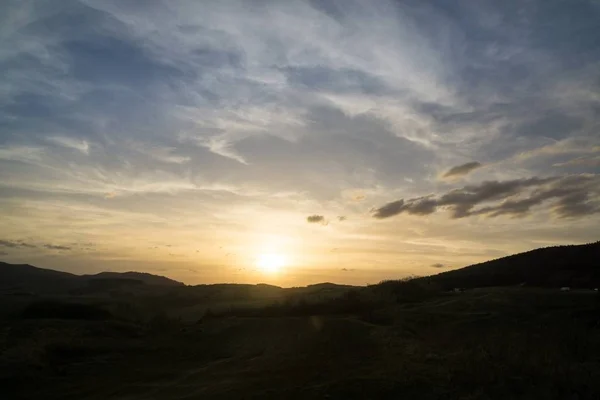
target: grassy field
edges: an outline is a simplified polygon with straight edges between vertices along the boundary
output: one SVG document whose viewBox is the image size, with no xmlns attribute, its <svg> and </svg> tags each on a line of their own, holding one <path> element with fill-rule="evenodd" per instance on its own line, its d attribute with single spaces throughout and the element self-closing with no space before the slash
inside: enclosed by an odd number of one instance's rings
<svg viewBox="0 0 600 400">
<path fill-rule="evenodd" d="M 593 291 L 561 292 L 549 289 L 513 288 L 486 288 L 457 293 L 442 293 L 426 299 L 407 303 L 393 300 L 367 301 L 364 293 L 342 296 L 335 307 L 322 307 L 327 312 L 319 313 L 316 306 L 336 302 L 335 298 L 321 299 L 309 307 L 310 301 L 295 303 L 276 303 L 275 313 L 272 306 L 233 307 L 201 319 L 173 317 L 168 311 L 141 317 L 139 312 L 129 314 L 112 302 L 87 300 L 89 306 L 111 310 L 111 318 L 90 311 L 89 318 L 63 316 L 50 318 L 27 314 L 26 302 L 17 302 L 0 327 L 0 386 L 7 399 L 154 399 L 260 398 L 393 399 L 408 396 L 423 399 L 597 399 L 600 394 L 600 301 Z"/>
</svg>

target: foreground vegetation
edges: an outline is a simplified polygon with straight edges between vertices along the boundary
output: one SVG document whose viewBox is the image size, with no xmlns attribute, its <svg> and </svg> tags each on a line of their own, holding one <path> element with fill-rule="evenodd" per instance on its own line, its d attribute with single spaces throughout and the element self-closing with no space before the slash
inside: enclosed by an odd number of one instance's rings
<svg viewBox="0 0 600 400">
<path fill-rule="evenodd" d="M 600 393 L 600 306 L 596 292 L 584 290 L 564 293 L 557 290 L 520 287 L 473 289 L 459 294 L 412 282 L 391 282 L 360 289 L 346 287 L 294 292 L 285 297 L 274 296 L 269 287 L 256 289 L 267 295 L 260 304 L 255 293 L 244 307 L 241 295 L 230 306 L 206 307 L 193 319 L 189 313 L 200 308 L 186 304 L 186 296 L 181 295 L 170 303 L 156 301 L 156 296 L 113 297 L 5 298 L 4 319 L 0 328 L 0 385 L 11 399 L 195 399 L 218 398 L 398 398 L 405 395 L 421 399 L 466 399 L 593 399 Z M 228 300 L 222 294 L 212 293 L 213 305 Z"/>
<path fill-rule="evenodd" d="M 385 282 L 364 288 L 326 284 L 287 289 L 268 285 L 236 285 L 230 284 L 187 286 L 163 277 L 132 272 L 80 276 L 23 265 L 0 264 L 0 394 L 2 399 L 137 399 L 322 399 L 395 399 L 407 397 L 425 399 L 600 399 L 600 295 L 593 289 L 600 286 L 600 242 L 584 245 L 540 249 L 429 277 Z M 576 289 L 564 292 L 558 288 L 565 286 Z"/>
</svg>

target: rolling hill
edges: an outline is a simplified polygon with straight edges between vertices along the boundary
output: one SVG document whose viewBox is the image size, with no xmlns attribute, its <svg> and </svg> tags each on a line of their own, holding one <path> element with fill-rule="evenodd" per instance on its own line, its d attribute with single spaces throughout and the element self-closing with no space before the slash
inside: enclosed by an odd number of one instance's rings
<svg viewBox="0 0 600 400">
<path fill-rule="evenodd" d="M 447 289 L 458 287 L 468 288 L 481 287 L 522 285 L 542 287 L 559 287 L 566 286 L 578 288 L 600 287 L 600 241 L 588 244 L 550 247 L 537 249 L 485 262 L 423 278 Z"/>
<path fill-rule="evenodd" d="M 138 273 L 105 273 L 81 276 L 24 265 L 0 264 L 0 287 L 40 288 L 37 296 L 0 295 L 0 386 L 9 398 L 79 399 L 84 398 L 265 398 L 399 398 L 450 399 L 563 398 L 597 399 L 600 392 L 600 303 L 598 293 L 588 290 L 561 293 L 556 286 L 588 287 L 599 282 L 600 242 L 586 245 L 543 248 L 423 278 L 387 282 L 361 288 L 327 283 L 294 288 L 265 285 L 224 284 L 184 286 L 167 278 Z M 474 288 L 458 295 L 444 290 L 455 287 Z M 83 289 L 56 293 L 46 291 L 55 287 Z M 112 290 L 123 285 L 134 288 L 124 293 Z"/>
<path fill-rule="evenodd" d="M 138 272 L 126 272 L 122 273 L 112 272 L 104 272 L 93 275 L 76 275 L 70 273 L 35 267 L 27 264 L 12 264 L 0 262 L 0 290 L 25 291 L 40 293 L 57 293 L 91 286 L 108 288 L 128 284 L 139 284 L 151 286 L 171 287 L 184 286 L 183 283 L 161 276 Z"/>
<path fill-rule="evenodd" d="M 85 275 L 81 277 L 90 280 L 100 280 L 111 279 L 128 280 L 139 281 L 146 285 L 165 286 L 185 286 L 183 283 L 163 276 L 150 274 L 149 273 L 128 271 L 120 273 L 116 272 L 103 272 L 93 275 Z"/>
<path fill-rule="evenodd" d="M 458 287 L 466 288 L 522 285 L 544 287 L 558 287 L 565 286 L 587 288 L 600 287 L 600 241 L 588 244 L 541 248 L 473 265 L 459 269 L 416 279 L 435 284 L 446 290 Z M 126 285 L 140 285 L 178 288 L 186 285 L 182 283 L 162 276 L 139 272 L 103 272 L 93 275 L 79 275 L 39 268 L 29 265 L 16 265 L 0 262 L 0 289 L 17 289 L 37 292 L 60 291 L 83 287 L 110 288 Z M 198 292 L 207 293 L 218 292 L 221 297 L 247 297 L 252 293 L 260 293 L 260 297 L 278 297 L 282 288 L 266 285 L 245 285 L 222 284 L 218 285 L 200 285 L 188 288 L 188 292 Z M 300 288 L 289 289 L 290 293 L 318 292 L 337 291 L 348 287 L 326 283 Z"/>
<path fill-rule="evenodd" d="M 47 269 L 38 268 L 27 264 L 11 264 L 0 262 L 0 290 L 19 290 L 36 292 L 61 291 L 67 290 L 77 285 L 78 276 L 73 274 Z"/>
</svg>

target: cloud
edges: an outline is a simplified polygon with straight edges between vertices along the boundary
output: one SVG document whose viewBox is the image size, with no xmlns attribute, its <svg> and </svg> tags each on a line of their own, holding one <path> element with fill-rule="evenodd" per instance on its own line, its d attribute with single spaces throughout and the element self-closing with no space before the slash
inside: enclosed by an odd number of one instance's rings
<svg viewBox="0 0 600 400">
<path fill-rule="evenodd" d="M 541 205 L 546 202 L 552 200 L 551 210 L 560 217 L 580 217 L 600 212 L 600 175 L 588 175 L 542 178 L 537 177 L 507 181 L 488 181 L 475 185 L 470 185 L 455 189 L 439 196 L 432 195 L 408 200 L 401 199 L 389 203 L 373 211 L 373 218 L 382 219 L 403 213 L 415 215 L 427 215 L 432 214 L 440 209 L 449 209 L 453 218 L 461 218 L 477 215 L 484 215 L 490 217 L 496 217 L 501 215 L 524 216 L 531 212 L 532 207 Z"/>
<path fill-rule="evenodd" d="M 382 219 L 397 215 L 405 211 L 406 207 L 404 199 L 400 199 L 386 204 L 383 206 L 375 210 L 373 216 L 378 219 Z"/>
<path fill-rule="evenodd" d="M 38 246 L 34 244 L 26 242 L 22 240 L 13 241 L 7 240 L 0 240 L 0 246 L 10 248 L 37 248 Z M 72 247 L 68 246 L 61 245 L 45 244 L 40 245 L 46 249 L 57 250 L 72 250 Z M 89 251 L 90 247 L 95 245 L 91 243 L 83 243 L 81 244 L 75 244 L 78 246 L 86 246 Z"/>
<path fill-rule="evenodd" d="M 433 268 L 440 269 L 448 267 L 444 264 L 440 263 L 435 263 L 430 266 Z"/>
<path fill-rule="evenodd" d="M 342 222 L 347 220 L 347 217 L 345 216 L 338 216 L 337 218 L 339 222 Z"/>
<path fill-rule="evenodd" d="M 0 246 L 12 248 L 33 248 L 37 247 L 36 245 L 29 243 L 25 242 L 21 240 L 16 241 L 0 240 Z"/>
<path fill-rule="evenodd" d="M 352 202 L 358 203 L 361 202 L 366 199 L 367 195 L 365 191 L 366 190 L 356 189 L 351 189 L 349 190 L 344 190 L 341 194 L 343 198 L 348 200 Z"/>
<path fill-rule="evenodd" d="M 344 272 L 351 272 L 355 271 L 355 269 L 343 268 L 339 269 Z"/>
<path fill-rule="evenodd" d="M 248 162 L 232 148 L 232 143 L 225 138 L 221 137 L 212 137 L 206 140 L 202 140 L 198 142 L 199 145 L 208 149 L 213 153 L 221 156 L 227 158 L 234 160 L 247 166 Z"/>
<path fill-rule="evenodd" d="M 87 155 L 89 152 L 90 147 L 88 141 L 74 138 L 58 136 L 54 136 L 52 137 L 48 137 L 47 140 L 66 148 L 77 150 Z"/>
<path fill-rule="evenodd" d="M 317 223 L 324 224 L 325 222 L 325 217 L 321 215 L 310 215 L 312 216 L 308 216 L 306 219 L 308 223 Z"/>
<path fill-rule="evenodd" d="M 520 152 L 512 158 L 516 161 L 524 161 L 535 158 L 544 157 L 549 157 L 572 154 L 587 154 L 600 152 L 600 146 L 593 143 L 598 143 L 585 138 L 567 138 L 544 145 L 533 149 Z"/>
<path fill-rule="evenodd" d="M 588 157 L 584 156 L 573 159 L 563 162 L 553 164 L 554 167 L 600 167 L 600 155 L 597 156 L 590 156 Z"/>
<path fill-rule="evenodd" d="M 4 251 L 0 251 L 0 256 L 5 256 L 9 254 L 8 252 Z"/>
<path fill-rule="evenodd" d="M 130 147 L 141 154 L 147 155 L 160 162 L 167 163 L 179 164 L 183 164 L 189 162 L 191 158 L 188 156 L 184 156 L 177 154 L 177 148 L 169 146 L 149 145 L 142 142 L 130 142 Z"/>
<path fill-rule="evenodd" d="M 64 251 L 72 250 L 72 248 L 68 246 L 57 245 L 47 244 L 46 244 L 42 246 L 44 247 L 52 250 L 66 250 Z"/>
<path fill-rule="evenodd" d="M 45 149 L 39 147 L 31 146 L 11 145 L 13 146 L 4 146 L 0 147 L 0 160 L 4 160 L 19 161 L 29 163 L 39 163 L 41 160 Z"/>
<path fill-rule="evenodd" d="M 464 176 L 470 173 L 474 170 L 478 168 L 482 167 L 482 164 L 478 162 L 469 162 L 464 164 L 456 166 L 451 168 L 443 174 L 443 178 L 452 178 Z"/>
</svg>

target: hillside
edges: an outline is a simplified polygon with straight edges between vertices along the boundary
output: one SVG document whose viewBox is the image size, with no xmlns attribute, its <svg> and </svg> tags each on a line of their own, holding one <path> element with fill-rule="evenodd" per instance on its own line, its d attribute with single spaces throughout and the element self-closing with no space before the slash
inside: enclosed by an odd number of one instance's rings
<svg viewBox="0 0 600 400">
<path fill-rule="evenodd" d="M 43 291 L 59 291 L 71 288 L 77 284 L 78 276 L 69 273 L 46 269 L 39 268 L 26 264 L 11 264 L 0 262 L 0 290 L 8 290 Z"/>
<path fill-rule="evenodd" d="M 64 272 L 40 268 L 25 264 L 12 264 L 0 262 L 0 291 L 27 291 L 37 293 L 58 293 L 91 286 L 107 288 L 121 286 L 128 284 L 140 284 L 152 286 L 175 287 L 184 286 L 183 283 L 161 276 L 137 272 L 127 272 L 123 273 L 111 272 L 103 272 L 98 274 L 82 276 Z"/>
<path fill-rule="evenodd" d="M 138 281 L 147 285 L 164 286 L 186 286 L 182 283 L 163 276 L 140 272 L 129 271 L 121 273 L 115 272 L 103 272 L 93 275 L 85 275 L 81 277 L 92 280 L 116 279 Z"/>
<path fill-rule="evenodd" d="M 555 287 L 568 286 L 578 288 L 600 287 L 600 242 L 587 244 L 541 248 L 477 264 L 456 270 L 445 272 L 425 278 L 421 278 L 440 285 L 445 289 L 449 289 L 457 287 L 470 288 L 479 287 L 523 285 L 542 287 Z"/>
<path fill-rule="evenodd" d="M 327 283 L 293 288 L 264 285 L 219 284 L 190 286 L 157 286 L 142 281 L 148 274 L 131 273 L 79 276 L 22 265 L 0 264 L 0 281 L 51 286 L 50 282 L 81 288 L 59 294 L 38 291 L 36 296 L 16 296 L 0 292 L 0 386 L 9 398 L 73 400 L 87 398 L 170 399 L 175 398 L 198 399 L 249 398 L 260 399 L 302 398 L 331 399 L 395 398 L 444 399 L 599 399 L 600 387 L 600 296 L 592 290 L 558 291 L 556 287 L 566 285 L 586 287 L 597 278 L 599 243 L 540 249 L 424 278 L 389 281 L 365 287 L 354 287 Z M 451 287 L 502 286 L 477 288 L 458 294 L 444 290 Z M 153 276 L 145 281 L 171 283 L 170 279 Z"/>
</svg>

